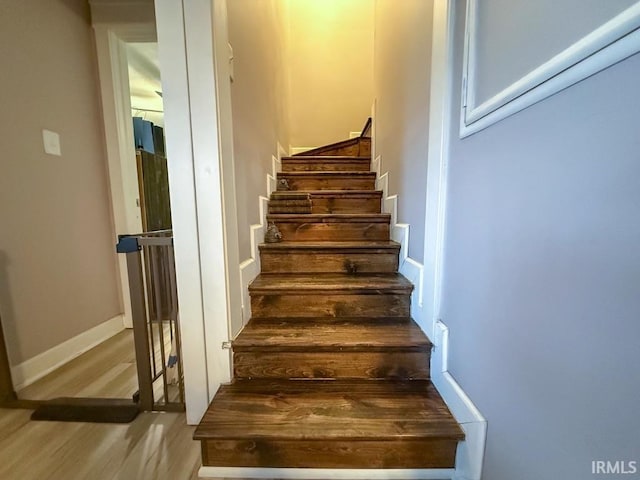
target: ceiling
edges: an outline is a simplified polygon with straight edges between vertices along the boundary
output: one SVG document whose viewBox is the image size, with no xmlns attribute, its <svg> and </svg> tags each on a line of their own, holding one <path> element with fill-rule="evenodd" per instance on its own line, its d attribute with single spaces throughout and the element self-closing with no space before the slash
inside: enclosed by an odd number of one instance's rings
<svg viewBox="0 0 640 480">
<path fill-rule="evenodd" d="M 162 91 L 158 58 L 157 43 L 127 43 L 127 50 L 132 116 L 142 117 L 160 126 L 164 126 L 163 104 L 162 97 L 157 93 Z"/>
</svg>

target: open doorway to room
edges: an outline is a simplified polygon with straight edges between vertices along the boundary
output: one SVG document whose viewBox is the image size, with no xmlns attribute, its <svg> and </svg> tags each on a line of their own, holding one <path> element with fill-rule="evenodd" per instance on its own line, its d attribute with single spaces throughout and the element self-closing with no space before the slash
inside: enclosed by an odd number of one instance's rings
<svg viewBox="0 0 640 480">
<path fill-rule="evenodd" d="M 27 143 L 15 134 L 15 160 L 4 179 L 23 176 L 19 171 L 31 167 L 35 173 L 27 185 L 14 182 L 16 199 L 33 189 L 25 208 L 12 212 L 7 201 L 0 216 L 17 220 L 0 244 L 0 310 L 6 342 L 1 342 L 2 385 L 0 403 L 34 405 L 57 398 L 84 399 L 121 399 L 144 406 L 140 409 L 184 410 L 180 367 L 176 365 L 179 340 L 172 249 L 171 220 L 164 141 L 159 70 L 153 53 L 155 36 L 153 23 L 117 31 L 106 24 L 92 26 L 87 3 L 79 0 L 74 11 L 59 3 L 43 5 L 35 17 L 17 8 L 10 12 L 18 26 L 22 17 L 37 25 L 50 24 L 53 30 L 65 25 L 77 35 L 51 43 L 51 56 L 58 62 L 54 67 L 45 63 L 42 68 L 65 72 L 40 100 L 38 109 L 13 121 L 29 133 L 33 123 L 45 125 L 57 140 L 57 154 L 41 153 L 42 141 Z M 11 82 L 24 87 L 16 90 L 16 113 L 25 109 L 21 93 L 32 91 L 17 59 Z M 24 237 L 44 223 L 36 216 L 28 216 L 30 211 L 44 213 L 50 229 L 36 245 L 24 245 Z M 141 252 L 116 255 L 116 235 L 134 237 Z M 140 273 L 137 286 L 130 282 L 129 256 L 140 256 Z M 134 136 L 134 116 L 150 134 L 151 144 L 146 138 Z M 144 324 L 140 336 L 133 326 L 136 309 Z M 140 86 L 154 87 L 150 94 L 157 101 L 151 104 Z M 43 318 L 42 326 L 30 326 L 30 319 Z M 40 118 L 46 110 L 54 110 L 46 122 Z M 148 403 L 144 405 L 142 376 L 144 380 Z M 22 39 L 20 30 L 6 32 Z M 29 303 L 27 292 L 37 292 Z M 85 328 L 82 317 L 90 317 Z"/>
</svg>

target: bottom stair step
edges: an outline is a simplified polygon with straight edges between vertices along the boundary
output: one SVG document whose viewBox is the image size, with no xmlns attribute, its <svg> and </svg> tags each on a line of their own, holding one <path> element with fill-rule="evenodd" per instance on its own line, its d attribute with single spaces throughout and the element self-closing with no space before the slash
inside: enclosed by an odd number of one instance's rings
<svg viewBox="0 0 640 480">
<path fill-rule="evenodd" d="M 201 441 L 203 466 L 318 468 L 453 468 L 457 443 L 464 438 L 464 434 L 431 383 L 427 381 L 289 381 L 258 381 L 252 380 L 221 386 L 195 432 L 194 439 Z"/>
</svg>

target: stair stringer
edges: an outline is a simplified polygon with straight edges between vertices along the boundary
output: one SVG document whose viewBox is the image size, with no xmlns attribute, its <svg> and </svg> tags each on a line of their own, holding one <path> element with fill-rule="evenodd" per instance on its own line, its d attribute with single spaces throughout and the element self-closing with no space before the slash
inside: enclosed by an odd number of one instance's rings
<svg viewBox="0 0 640 480">
<path fill-rule="evenodd" d="M 388 195 L 389 172 L 381 173 L 381 158 L 378 156 L 372 160 L 371 170 L 376 172 L 376 188 L 383 191 L 382 212 L 391 214 L 391 223 L 390 227 L 392 240 L 400 243 L 399 272 L 403 275 L 415 285 L 411 300 L 411 312 L 412 316 L 425 332 L 431 332 L 424 321 L 423 300 L 423 292 L 424 268 L 423 264 L 408 256 L 409 243 L 410 237 L 410 225 L 405 223 L 397 223 L 397 210 L 398 194 Z"/>
<path fill-rule="evenodd" d="M 272 155 L 271 173 L 267 173 L 266 186 L 267 195 L 259 195 L 259 213 L 260 223 L 251 225 L 250 228 L 250 237 L 251 253 L 249 258 L 241 262 L 239 266 L 242 296 L 242 308 L 243 326 L 247 323 L 251 317 L 251 305 L 248 287 L 249 283 L 259 274 L 261 270 L 259 248 L 259 244 L 263 242 L 265 232 L 267 227 L 266 222 L 266 215 L 268 211 L 268 204 L 271 193 L 276 190 L 277 184 L 277 173 L 281 171 L 282 167 L 281 162 L 281 157 L 287 155 L 286 151 L 278 142 L 277 147 L 277 156 Z"/>
</svg>

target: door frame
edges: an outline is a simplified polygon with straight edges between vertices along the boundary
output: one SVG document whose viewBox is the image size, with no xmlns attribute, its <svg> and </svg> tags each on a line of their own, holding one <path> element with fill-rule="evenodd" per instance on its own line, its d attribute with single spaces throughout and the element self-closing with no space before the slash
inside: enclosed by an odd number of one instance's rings
<svg viewBox="0 0 640 480">
<path fill-rule="evenodd" d="M 155 0 L 155 6 L 165 117 L 167 155 L 182 336 L 187 412 L 187 423 L 197 425 L 220 385 L 231 380 L 230 326 L 242 321 L 242 292 L 240 274 L 230 91 L 226 2 L 222 0 Z"/>
<path fill-rule="evenodd" d="M 131 110 L 126 43 L 135 42 L 156 42 L 155 28 L 154 24 L 118 24 L 100 23 L 93 26 L 95 35 L 98 70 L 104 127 L 110 195 L 115 235 L 138 233 L 142 231 L 141 213 L 138 201 L 139 194 Z M 126 328 L 133 328 L 128 278 L 125 258 L 121 255 L 117 258 L 123 313 L 123 323 Z"/>
</svg>

